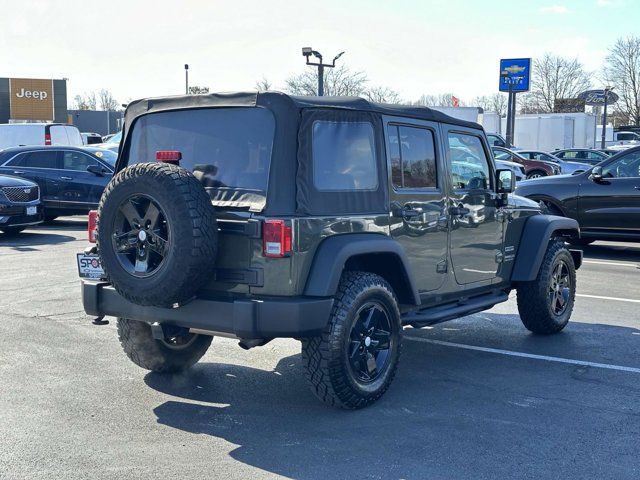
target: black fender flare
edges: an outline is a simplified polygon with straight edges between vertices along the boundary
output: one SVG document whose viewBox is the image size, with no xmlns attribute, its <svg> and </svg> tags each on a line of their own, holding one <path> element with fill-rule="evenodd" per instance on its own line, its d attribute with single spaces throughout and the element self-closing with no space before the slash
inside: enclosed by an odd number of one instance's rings
<svg viewBox="0 0 640 480">
<path fill-rule="evenodd" d="M 556 231 L 566 236 L 580 237 L 579 223 L 574 219 L 551 215 L 535 215 L 528 218 L 525 225 L 520 239 L 520 243 L 511 277 L 511 281 L 515 282 L 530 281 L 535 280 L 547 249 L 548 242 Z M 576 269 L 580 266 L 576 261 Z M 575 260 L 576 256 L 572 254 Z"/>
<path fill-rule="evenodd" d="M 385 235 L 372 233 L 368 234 L 355 233 L 353 234 L 342 234 L 329 237 L 322 241 L 316 251 L 306 283 L 304 294 L 310 296 L 326 297 L 335 295 L 346 263 L 351 257 L 367 254 L 391 254 L 396 257 L 402 267 L 406 282 L 410 290 L 410 295 L 415 305 L 420 305 L 420 296 L 411 270 L 409 261 L 403 248 L 397 241 Z"/>
</svg>

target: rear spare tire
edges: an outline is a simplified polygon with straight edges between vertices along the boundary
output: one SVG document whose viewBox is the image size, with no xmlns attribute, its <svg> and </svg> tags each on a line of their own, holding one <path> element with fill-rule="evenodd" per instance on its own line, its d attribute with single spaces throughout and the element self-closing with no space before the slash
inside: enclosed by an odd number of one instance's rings
<svg viewBox="0 0 640 480">
<path fill-rule="evenodd" d="M 201 183 L 188 171 L 175 165 L 159 163 L 142 163 L 125 168 L 112 179 L 102 196 L 98 209 L 98 226 L 97 245 L 101 261 L 107 277 L 119 294 L 134 303 L 141 305 L 169 306 L 187 301 L 194 296 L 211 274 L 217 252 L 217 228 L 214 209 Z"/>
</svg>

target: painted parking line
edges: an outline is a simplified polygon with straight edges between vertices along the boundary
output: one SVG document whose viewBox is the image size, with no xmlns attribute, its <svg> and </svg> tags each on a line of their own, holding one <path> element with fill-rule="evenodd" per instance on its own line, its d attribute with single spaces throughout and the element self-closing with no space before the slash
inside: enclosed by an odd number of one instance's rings
<svg viewBox="0 0 640 480">
<path fill-rule="evenodd" d="M 634 303 L 640 303 L 640 299 L 632 299 L 616 297 L 600 296 L 596 295 L 582 294 L 576 294 L 577 297 L 592 298 L 597 299 L 608 300 L 625 302 Z"/>
<path fill-rule="evenodd" d="M 604 265 L 615 266 L 621 266 L 628 267 L 637 268 L 640 264 L 623 262 L 625 263 L 619 262 L 599 261 L 593 260 L 583 260 L 583 262 L 581 263 L 590 264 Z"/>
<path fill-rule="evenodd" d="M 414 341 L 470 350 L 483 352 L 545 361 L 559 363 L 583 366 L 634 373 L 640 373 L 640 368 L 629 367 L 625 366 L 607 364 L 557 357 L 506 350 L 456 343 L 420 337 L 409 336 L 405 336 L 404 340 Z"/>
</svg>

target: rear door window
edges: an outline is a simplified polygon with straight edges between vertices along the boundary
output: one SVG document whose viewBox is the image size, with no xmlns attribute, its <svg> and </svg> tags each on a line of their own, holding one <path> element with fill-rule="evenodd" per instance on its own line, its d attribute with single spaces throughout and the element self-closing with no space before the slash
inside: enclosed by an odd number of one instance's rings
<svg viewBox="0 0 640 480">
<path fill-rule="evenodd" d="M 9 161 L 6 164 L 6 166 L 10 166 L 14 167 L 17 166 L 24 166 L 25 164 L 26 159 L 27 155 L 25 152 L 14 157 Z"/>
<path fill-rule="evenodd" d="M 155 162 L 157 151 L 180 151 L 182 158 L 179 165 L 191 171 L 203 182 L 205 187 L 217 189 L 239 189 L 260 192 L 266 192 L 275 125 L 274 117 L 268 110 L 261 108 L 209 108 L 207 109 L 168 111 L 150 114 L 140 117 L 133 125 L 128 163 Z"/>
<path fill-rule="evenodd" d="M 395 125 L 391 124 L 389 128 L 389 139 L 391 155 L 392 181 L 395 188 L 437 188 L 436 153 L 433 132 L 428 129 Z"/>
<path fill-rule="evenodd" d="M 33 168 L 39 168 L 54 169 L 59 168 L 57 161 L 58 156 L 58 152 L 54 150 L 48 151 L 43 150 L 28 153 L 23 163 L 23 166 Z"/>
<path fill-rule="evenodd" d="M 342 191 L 375 190 L 378 185 L 378 179 L 374 131 L 373 126 L 367 122 L 355 122 L 323 121 L 319 120 L 313 123 L 312 155 L 313 159 L 313 180 L 315 188 L 319 191 Z"/>
</svg>

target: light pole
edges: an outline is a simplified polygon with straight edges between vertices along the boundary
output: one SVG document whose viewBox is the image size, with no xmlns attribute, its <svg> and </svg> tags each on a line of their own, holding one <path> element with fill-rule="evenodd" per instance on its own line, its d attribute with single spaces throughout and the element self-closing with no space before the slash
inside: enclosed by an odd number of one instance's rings
<svg viewBox="0 0 640 480">
<path fill-rule="evenodd" d="M 609 94 L 615 87 L 606 86 L 604 90 L 604 102 L 603 109 L 602 126 L 601 145 L 601 149 L 605 149 L 606 137 L 607 113 L 608 100 Z"/>
<path fill-rule="evenodd" d="M 188 75 L 189 65 L 187 64 L 184 65 L 185 73 L 185 94 L 189 95 L 189 86 Z"/>
<path fill-rule="evenodd" d="M 317 66 L 318 68 L 318 96 L 324 96 L 324 68 L 334 68 L 336 60 L 340 58 L 345 52 L 342 52 L 335 56 L 331 64 L 327 64 L 323 63 L 323 57 L 318 51 L 314 50 L 310 47 L 302 47 L 302 54 L 306 59 L 306 65 Z M 320 60 L 318 63 L 310 62 L 310 56 L 312 55 Z"/>
</svg>

